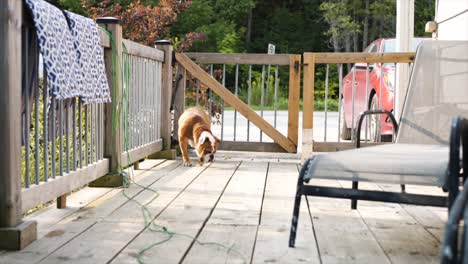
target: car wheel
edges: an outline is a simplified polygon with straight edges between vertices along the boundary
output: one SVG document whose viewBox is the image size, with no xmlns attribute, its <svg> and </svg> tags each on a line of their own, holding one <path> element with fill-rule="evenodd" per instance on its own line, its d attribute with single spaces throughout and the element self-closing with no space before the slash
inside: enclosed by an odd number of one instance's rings
<svg viewBox="0 0 468 264">
<path fill-rule="evenodd" d="M 342 140 L 350 140 L 351 138 L 351 128 L 348 128 L 346 124 L 345 118 L 345 114 L 344 109 L 343 99 L 341 99 L 341 110 L 340 121 L 341 131 L 340 136 Z"/>
<path fill-rule="evenodd" d="M 375 115 L 370 115 L 369 119 L 369 123 L 370 141 L 373 142 L 377 142 L 378 136 L 379 134 L 380 136 L 380 128 L 379 121 L 380 115 L 379 115 L 373 114 Z M 378 99 L 376 95 L 377 94 L 373 94 L 371 98 L 370 108 L 368 109 L 373 110 L 377 110 L 379 109 L 378 104 Z"/>
</svg>

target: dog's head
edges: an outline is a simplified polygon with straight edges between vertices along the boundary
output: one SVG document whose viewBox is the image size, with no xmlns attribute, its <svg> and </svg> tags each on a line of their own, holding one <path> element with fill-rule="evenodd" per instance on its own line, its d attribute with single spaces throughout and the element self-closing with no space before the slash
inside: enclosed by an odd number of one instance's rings
<svg viewBox="0 0 468 264">
<path fill-rule="evenodd" d="M 203 131 L 200 135 L 196 149 L 199 156 L 199 157 L 203 157 L 207 155 L 211 155 L 215 154 L 219 146 L 220 142 L 220 140 L 210 132 L 208 131 Z"/>
</svg>

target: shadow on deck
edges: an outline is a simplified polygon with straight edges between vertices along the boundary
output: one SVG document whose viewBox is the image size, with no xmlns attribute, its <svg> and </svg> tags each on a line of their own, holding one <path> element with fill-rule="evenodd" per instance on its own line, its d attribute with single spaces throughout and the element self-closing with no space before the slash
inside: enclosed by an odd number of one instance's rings
<svg viewBox="0 0 468 264">
<path fill-rule="evenodd" d="M 299 164 L 298 156 L 289 154 L 260 154 L 221 152 L 214 163 L 191 167 L 182 167 L 180 160 L 145 160 L 133 174 L 135 183 L 125 190 L 118 188 L 85 188 L 70 195 L 67 209 L 57 209 L 51 205 L 27 217 L 38 221 L 38 240 L 20 252 L 0 252 L 0 263 L 139 263 L 235 263 L 425 263 L 438 262 L 439 250 L 447 209 L 361 201 L 357 211 L 350 210 L 350 203 L 345 200 L 321 198 L 309 198 L 303 205 L 296 248 L 288 248 L 288 237 Z M 400 186 L 363 184 L 362 188 L 398 189 Z M 408 186 L 409 192 L 439 192 L 435 189 Z M 318 181 L 326 185 L 341 185 L 341 181 Z"/>
</svg>

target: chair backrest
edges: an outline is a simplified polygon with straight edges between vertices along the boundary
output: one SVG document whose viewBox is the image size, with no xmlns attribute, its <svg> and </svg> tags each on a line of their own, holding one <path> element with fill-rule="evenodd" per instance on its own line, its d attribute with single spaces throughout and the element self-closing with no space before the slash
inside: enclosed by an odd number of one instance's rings
<svg viewBox="0 0 468 264">
<path fill-rule="evenodd" d="M 452 118 L 459 115 L 468 118 L 468 41 L 444 41 L 428 40 L 422 42 L 418 49 L 413 68 L 400 121 L 400 126 L 396 141 L 398 143 L 431 144 L 448 144 Z"/>
</svg>

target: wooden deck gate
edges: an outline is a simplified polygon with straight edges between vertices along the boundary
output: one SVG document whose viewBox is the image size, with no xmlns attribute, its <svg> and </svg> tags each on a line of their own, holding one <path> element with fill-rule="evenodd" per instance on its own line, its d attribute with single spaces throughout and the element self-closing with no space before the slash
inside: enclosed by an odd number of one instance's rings
<svg viewBox="0 0 468 264">
<path fill-rule="evenodd" d="M 221 149 L 254 151 L 280 151 L 292 153 L 297 153 L 298 137 L 300 89 L 300 77 L 301 55 L 277 54 L 278 55 L 256 54 L 225 54 L 203 53 L 194 53 L 182 54 L 180 53 L 175 55 L 178 63 L 193 77 L 208 87 L 225 102 L 231 106 L 257 127 L 274 141 L 274 143 L 257 142 L 227 141 L 223 140 Z M 285 135 L 254 111 L 249 105 L 245 103 L 196 63 L 205 64 L 265 65 L 289 66 L 289 87 L 288 110 L 288 124 L 287 135 Z"/>
</svg>

